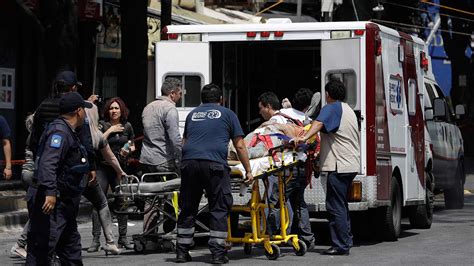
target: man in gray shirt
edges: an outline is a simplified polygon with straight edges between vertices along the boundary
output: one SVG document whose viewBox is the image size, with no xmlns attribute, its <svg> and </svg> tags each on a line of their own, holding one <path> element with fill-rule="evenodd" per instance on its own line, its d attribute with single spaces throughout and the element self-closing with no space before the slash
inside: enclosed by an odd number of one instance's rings
<svg viewBox="0 0 474 266">
<path fill-rule="evenodd" d="M 181 83 L 178 79 L 172 78 L 167 78 L 163 83 L 161 89 L 162 96 L 160 96 L 154 101 L 148 104 L 143 110 L 142 117 L 144 137 L 141 151 L 140 162 L 142 165 L 142 173 L 161 172 L 179 172 L 179 165 L 181 160 L 182 140 L 179 130 L 179 119 L 176 104 L 180 99 L 182 95 Z M 144 215 L 144 232 L 156 224 L 156 213 L 149 213 Z"/>
</svg>

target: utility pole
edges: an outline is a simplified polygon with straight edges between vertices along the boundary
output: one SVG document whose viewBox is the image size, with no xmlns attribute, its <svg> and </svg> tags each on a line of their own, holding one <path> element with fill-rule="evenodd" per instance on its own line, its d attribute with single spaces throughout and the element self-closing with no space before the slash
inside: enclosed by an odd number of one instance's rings
<svg viewBox="0 0 474 266">
<path fill-rule="evenodd" d="M 297 17 L 301 17 L 302 13 L 302 0 L 297 0 Z"/>
<path fill-rule="evenodd" d="M 146 103 L 148 70 L 148 60 L 147 56 L 148 44 L 148 35 L 147 14 L 148 0 L 136 0 L 132 1 L 126 0 L 122 0 L 120 4 L 121 8 L 121 25 L 122 41 L 121 46 L 122 50 L 121 55 L 121 74 L 119 77 L 119 94 L 125 101 L 130 110 L 129 120 L 135 125 L 141 125 L 141 113 Z M 141 128 L 135 127 L 135 134 L 141 134 Z"/>
<path fill-rule="evenodd" d="M 167 39 L 167 37 L 166 33 L 163 32 L 164 27 L 165 27 L 171 24 L 172 12 L 172 1 L 170 0 L 162 0 L 161 3 L 161 15 L 160 19 L 161 39 Z"/>
</svg>

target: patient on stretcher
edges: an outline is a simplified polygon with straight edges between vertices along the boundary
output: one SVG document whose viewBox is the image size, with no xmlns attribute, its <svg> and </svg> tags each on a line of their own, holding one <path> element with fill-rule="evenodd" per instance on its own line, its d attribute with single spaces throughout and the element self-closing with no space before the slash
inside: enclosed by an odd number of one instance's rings
<svg viewBox="0 0 474 266">
<path fill-rule="evenodd" d="M 293 138 L 297 136 L 302 136 L 310 127 L 310 125 L 304 127 L 293 124 L 283 124 L 270 121 L 266 121 L 260 125 L 257 129 L 250 133 L 244 138 L 248 151 L 253 175 L 256 176 L 263 173 L 265 171 L 270 167 L 270 162 L 268 158 L 268 150 L 274 147 L 280 146 L 288 142 Z M 235 162 L 237 159 L 235 149 L 230 142 L 228 156 L 228 160 L 234 162 L 230 167 L 234 170 L 240 170 L 242 174 L 245 172 L 241 163 Z M 305 151 L 297 151 L 295 160 L 305 162 L 307 158 L 307 155 Z M 294 161 L 293 152 L 287 152 L 284 156 L 284 163 L 288 164 Z M 277 167 L 282 164 L 281 159 L 281 154 L 279 153 L 274 156 L 273 160 Z M 316 138 L 310 141 L 320 141 Z"/>
</svg>

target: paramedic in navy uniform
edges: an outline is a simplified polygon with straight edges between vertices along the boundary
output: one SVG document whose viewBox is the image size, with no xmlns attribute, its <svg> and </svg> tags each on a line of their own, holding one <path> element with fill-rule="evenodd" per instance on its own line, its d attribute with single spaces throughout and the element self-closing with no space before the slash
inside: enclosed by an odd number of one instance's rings
<svg viewBox="0 0 474 266">
<path fill-rule="evenodd" d="M 240 160 L 246 172 L 244 181 L 248 184 L 253 181 L 247 150 L 243 138 L 244 134 L 235 113 L 222 105 L 222 90 L 214 84 L 209 84 L 204 86 L 201 92 L 202 104 L 187 115 L 183 139 L 182 161 L 181 170 L 182 176 L 180 194 L 181 211 L 178 218 L 177 233 L 176 263 L 187 262 L 193 260 L 188 252 L 194 236 L 194 218 L 197 212 L 204 188 L 209 202 L 210 220 L 210 236 L 208 244 L 212 255 L 211 263 L 216 264 L 228 263 L 224 244 L 227 234 L 227 218 L 233 203 L 230 180 L 230 169 L 227 163 L 227 154 L 229 141 L 232 140 Z"/>
<path fill-rule="evenodd" d="M 62 96 L 59 102 L 59 110 L 61 115 L 51 123 L 41 136 L 37 152 L 35 172 L 32 183 L 27 192 L 27 203 L 29 212 L 30 224 L 28 235 L 28 244 L 26 265 L 51 265 L 54 254 L 58 255 L 61 265 L 82 265 L 81 250 L 81 239 L 77 229 L 76 218 L 81 195 L 87 184 L 87 175 L 89 171 L 87 152 L 76 134 L 76 129 L 83 125 L 85 117 L 84 108 L 89 108 L 93 105 L 86 101 L 76 92 L 71 92 Z"/>
<path fill-rule="evenodd" d="M 327 104 L 322 108 L 318 117 L 313 121 L 310 129 L 304 137 L 295 138 L 295 142 L 305 142 L 312 136 L 320 131 L 321 133 L 320 158 L 321 172 L 327 172 L 327 186 L 326 201 L 332 246 L 331 248 L 323 252 L 324 255 L 349 255 L 349 251 L 353 244 L 350 223 L 350 219 L 347 198 L 347 193 L 352 181 L 360 170 L 359 135 L 358 122 L 355 114 L 348 104 L 342 102 L 345 98 L 345 88 L 343 83 L 338 80 L 330 80 L 325 87 Z"/>
</svg>

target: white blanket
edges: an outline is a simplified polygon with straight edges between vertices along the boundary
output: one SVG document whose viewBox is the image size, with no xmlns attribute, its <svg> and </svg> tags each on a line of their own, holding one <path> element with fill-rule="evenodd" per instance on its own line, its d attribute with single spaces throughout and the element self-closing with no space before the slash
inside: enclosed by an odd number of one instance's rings
<svg viewBox="0 0 474 266">
<path fill-rule="evenodd" d="M 252 176 L 256 176 L 261 174 L 270 168 L 270 163 L 269 158 L 266 156 L 264 157 L 252 159 L 250 160 L 250 164 L 252 171 Z M 293 156 L 292 152 L 286 152 L 284 158 L 284 162 L 285 164 L 289 164 L 293 162 Z M 245 175 L 245 170 L 242 164 L 240 162 L 240 164 L 233 166 L 232 165 L 230 169 L 240 171 L 241 175 Z M 299 152 L 298 151 L 296 160 L 302 161 L 306 161 L 307 155 L 303 152 Z M 279 158 L 279 162 L 276 162 L 276 166 L 279 167 L 282 165 L 281 158 L 281 154 L 278 154 Z"/>
</svg>

